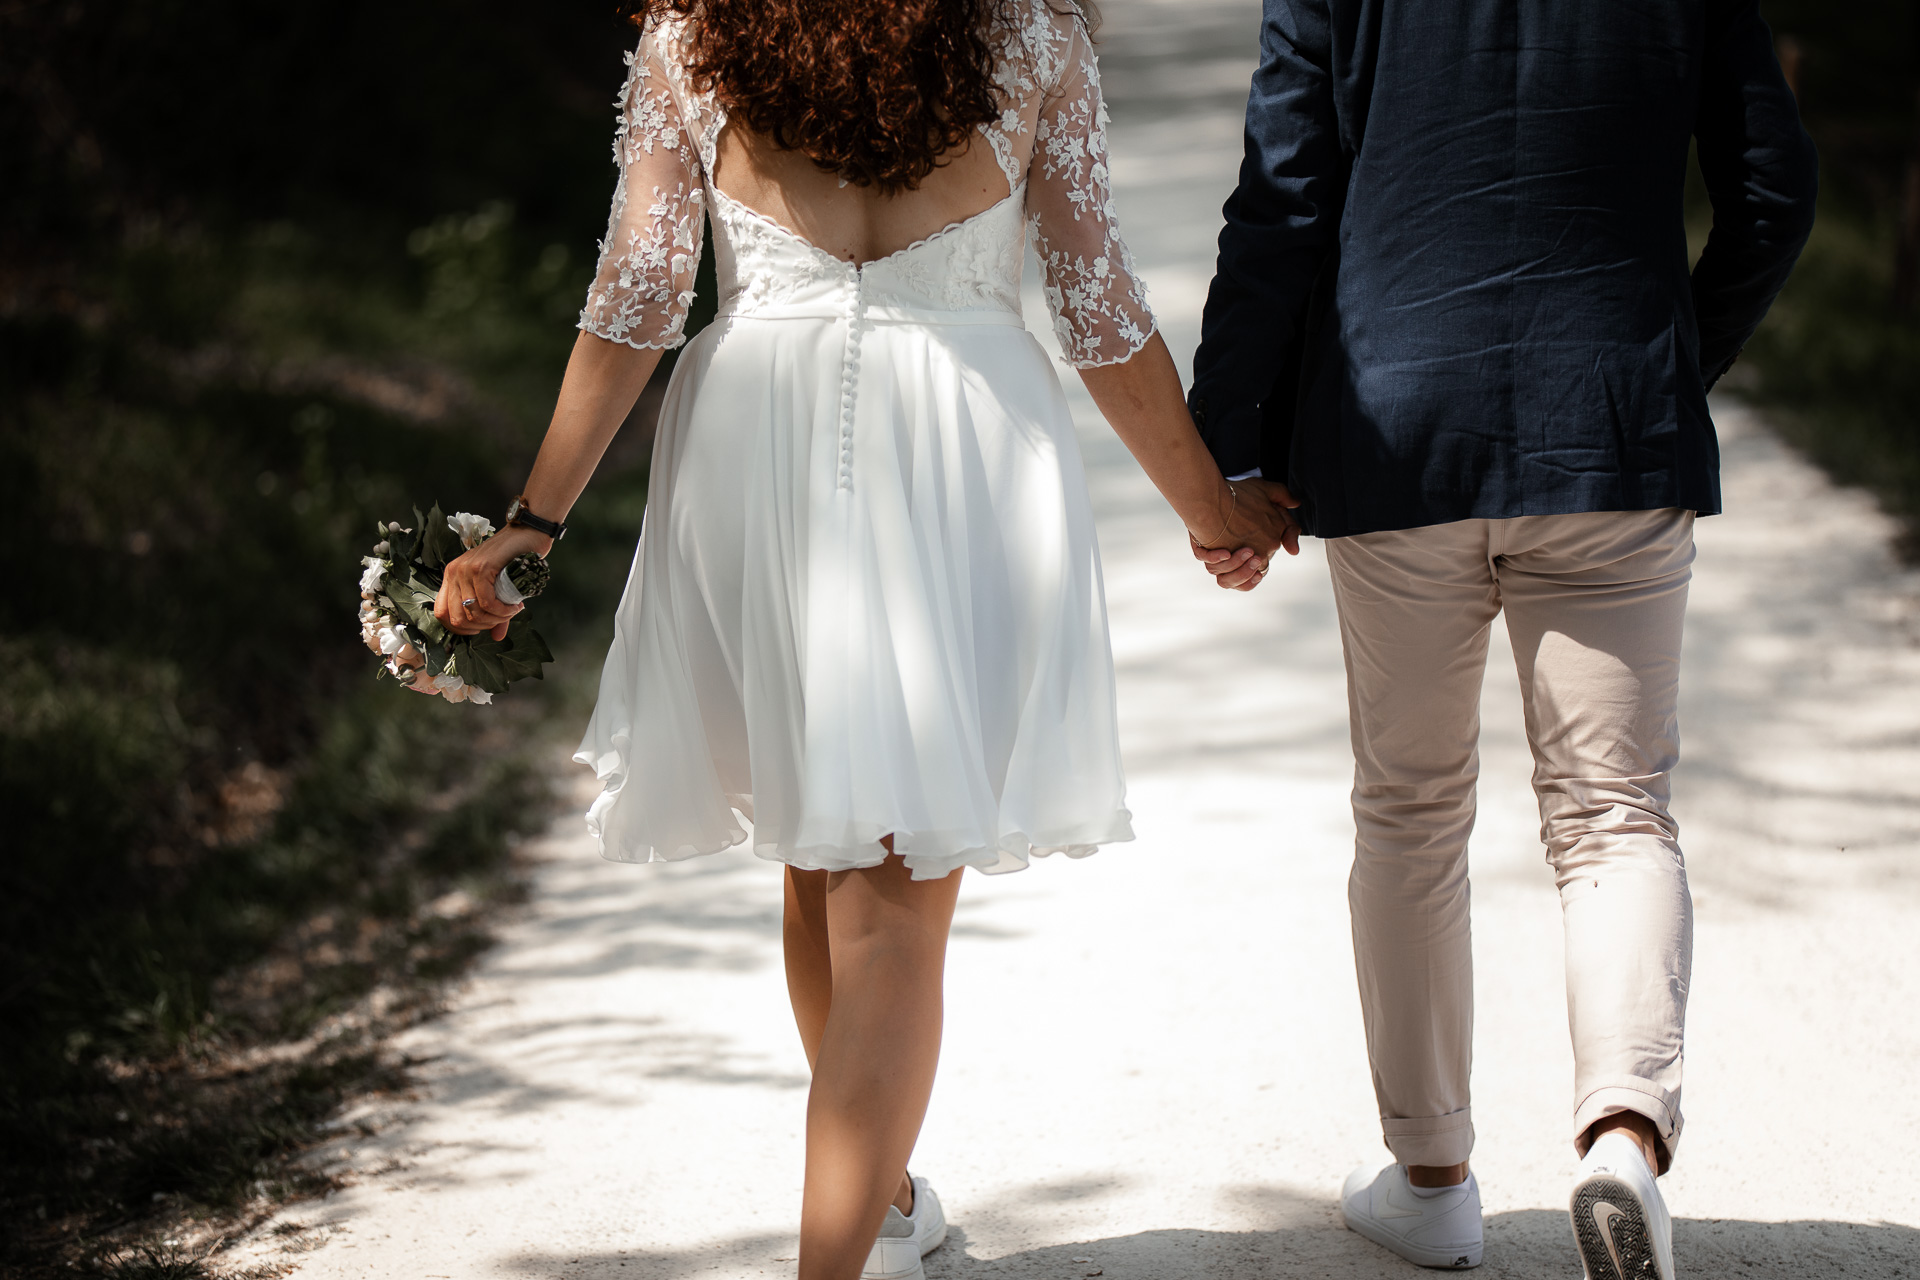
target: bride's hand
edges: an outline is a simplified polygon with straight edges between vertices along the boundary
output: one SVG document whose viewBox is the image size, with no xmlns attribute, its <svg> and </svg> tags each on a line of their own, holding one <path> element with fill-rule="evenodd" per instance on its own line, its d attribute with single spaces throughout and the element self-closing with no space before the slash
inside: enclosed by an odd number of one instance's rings
<svg viewBox="0 0 1920 1280">
<path fill-rule="evenodd" d="M 1229 482 L 1234 495 L 1224 527 L 1204 545 L 1190 528 L 1191 551 L 1216 578 L 1217 583 L 1224 589 L 1251 590 L 1265 578 L 1273 551 L 1283 547 L 1289 555 L 1298 555 L 1301 527 L 1293 511 L 1300 504 L 1282 484 L 1256 479 Z"/>
<path fill-rule="evenodd" d="M 506 528 L 447 564 L 435 603 L 434 615 L 452 631 L 467 636 L 489 631 L 494 640 L 504 639 L 511 619 L 524 608 L 524 604 L 507 605 L 499 601 L 493 588 L 500 571 L 524 553 L 544 554 L 551 543 L 546 537 L 516 524 Z"/>
</svg>

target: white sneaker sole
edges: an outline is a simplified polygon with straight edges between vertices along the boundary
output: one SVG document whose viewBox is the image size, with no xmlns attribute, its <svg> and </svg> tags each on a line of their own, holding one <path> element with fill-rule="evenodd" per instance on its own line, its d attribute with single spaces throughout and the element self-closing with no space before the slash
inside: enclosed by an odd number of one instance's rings
<svg viewBox="0 0 1920 1280">
<path fill-rule="evenodd" d="M 1579 1182 L 1572 1193 L 1570 1210 L 1573 1232 L 1589 1280 L 1672 1280 L 1671 1276 L 1661 1275 L 1648 1225 L 1648 1214 L 1638 1194 L 1624 1181 L 1602 1173 Z"/>
<path fill-rule="evenodd" d="M 1343 1208 L 1343 1220 L 1349 1229 L 1408 1261 L 1430 1269 L 1472 1269 L 1482 1264 L 1483 1246 L 1445 1251 L 1423 1249 L 1387 1231 L 1365 1217 L 1347 1214 Z"/>
<path fill-rule="evenodd" d="M 884 1272 L 862 1271 L 862 1280 L 925 1280 L 925 1273 L 920 1262 L 917 1258 L 910 1269 L 896 1272 Z"/>
</svg>

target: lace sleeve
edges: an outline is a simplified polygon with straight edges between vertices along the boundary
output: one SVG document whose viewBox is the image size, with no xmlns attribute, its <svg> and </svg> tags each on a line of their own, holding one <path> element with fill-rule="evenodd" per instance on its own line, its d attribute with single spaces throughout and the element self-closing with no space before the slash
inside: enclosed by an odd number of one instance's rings
<svg viewBox="0 0 1920 1280">
<path fill-rule="evenodd" d="M 618 173 L 607 234 L 601 244 L 597 271 L 577 326 L 584 331 L 637 348 L 675 348 L 684 342 L 683 326 L 691 303 L 704 226 L 704 195 L 699 154 L 673 89 L 660 31 L 650 24 L 635 53 L 628 55 L 629 74 L 618 103 L 620 113 L 613 151 Z"/>
<path fill-rule="evenodd" d="M 1065 39 L 1064 55 L 1041 103 L 1028 176 L 1027 213 L 1057 334 L 1069 364 L 1082 369 L 1123 362 L 1140 350 L 1156 325 L 1114 216 L 1105 130 L 1107 117 L 1093 51 L 1083 22 L 1075 15 Z"/>
</svg>

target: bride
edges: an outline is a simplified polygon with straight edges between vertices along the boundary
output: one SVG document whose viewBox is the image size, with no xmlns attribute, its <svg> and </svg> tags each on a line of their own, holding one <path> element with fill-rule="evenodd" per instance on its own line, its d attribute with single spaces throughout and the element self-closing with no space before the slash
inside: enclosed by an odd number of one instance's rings
<svg viewBox="0 0 1920 1280">
<path fill-rule="evenodd" d="M 679 357 L 659 420 L 645 526 L 580 758 L 605 784 L 587 819 L 611 860 L 680 860 L 742 844 L 786 865 L 784 942 L 790 999 L 811 1069 L 799 1262 L 801 1280 L 915 1277 L 946 1226 L 927 1182 L 904 1173 L 931 1094 L 939 1046 L 944 952 L 963 868 L 1013 872 L 1034 856 L 1130 839 L 1095 530 L 1068 408 L 1047 356 L 1021 323 L 1020 273 L 1031 236 L 1060 345 L 1110 423 L 1202 546 L 1234 550 L 1215 570 L 1222 585 L 1251 588 L 1294 533 L 1277 486 L 1225 481 L 1199 439 L 1113 216 L 1100 89 L 1085 14 L 1060 0 L 650 0 L 621 101 L 613 214 L 551 426 L 507 528 L 448 567 L 436 613 L 456 631 L 501 630 L 515 611 L 492 592 L 497 571 L 523 551 L 544 554 L 665 349 L 680 346 L 705 228 L 712 228 L 720 292 L 718 316 Z"/>
</svg>

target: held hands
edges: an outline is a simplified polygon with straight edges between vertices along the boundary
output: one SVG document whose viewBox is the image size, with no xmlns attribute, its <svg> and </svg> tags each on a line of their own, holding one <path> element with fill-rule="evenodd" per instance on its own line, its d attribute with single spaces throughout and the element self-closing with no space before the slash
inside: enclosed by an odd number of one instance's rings
<svg viewBox="0 0 1920 1280">
<path fill-rule="evenodd" d="M 1265 578 L 1273 551 L 1283 547 L 1289 555 L 1298 555 L 1301 526 L 1293 513 L 1299 504 L 1283 484 L 1257 479 L 1227 482 L 1232 494 L 1224 512 L 1224 526 L 1217 521 L 1212 529 L 1197 533 L 1189 526 L 1190 548 L 1223 589 L 1250 591 Z"/>
<path fill-rule="evenodd" d="M 434 616 L 450 629 L 465 636 L 489 631 L 494 640 L 504 639 L 510 620 L 524 608 L 524 604 L 506 605 L 498 600 L 493 587 L 501 571 L 518 556 L 528 553 L 544 556 L 551 545 L 551 540 L 533 530 L 513 524 L 448 563 L 435 601 Z"/>
</svg>

